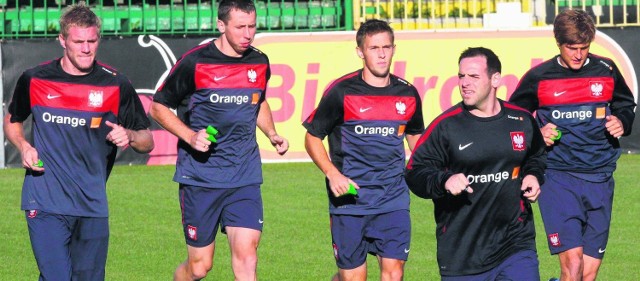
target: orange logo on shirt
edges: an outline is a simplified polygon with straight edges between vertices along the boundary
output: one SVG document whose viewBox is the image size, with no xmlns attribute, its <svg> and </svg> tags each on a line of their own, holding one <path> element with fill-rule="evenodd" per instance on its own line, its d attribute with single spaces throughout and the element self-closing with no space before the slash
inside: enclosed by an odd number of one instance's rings
<svg viewBox="0 0 640 281">
<path fill-rule="evenodd" d="M 252 104 L 257 104 L 259 100 L 260 96 L 260 94 L 258 93 L 253 93 L 252 98 Z"/>
<path fill-rule="evenodd" d="M 519 176 L 520 167 L 518 166 L 519 167 L 515 167 L 512 172 L 512 179 L 514 179 L 514 180 L 518 178 Z"/>
<path fill-rule="evenodd" d="M 90 128 L 94 129 L 95 128 L 99 128 L 99 127 L 101 123 L 102 118 L 100 117 L 92 117 L 91 121 Z"/>
<path fill-rule="evenodd" d="M 598 107 L 600 108 L 596 108 L 596 119 L 601 119 L 605 118 L 606 114 L 606 110 L 605 107 Z"/>
<path fill-rule="evenodd" d="M 400 125 L 398 129 L 398 136 L 402 136 L 403 135 L 405 131 L 406 125 Z"/>
</svg>

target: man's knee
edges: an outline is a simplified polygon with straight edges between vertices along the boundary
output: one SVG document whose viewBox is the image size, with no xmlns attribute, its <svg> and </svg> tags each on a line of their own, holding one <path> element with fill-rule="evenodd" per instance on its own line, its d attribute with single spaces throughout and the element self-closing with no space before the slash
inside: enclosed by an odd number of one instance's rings
<svg viewBox="0 0 640 281">
<path fill-rule="evenodd" d="M 404 261 L 391 259 L 383 259 L 382 264 L 381 262 L 382 267 L 381 272 L 381 280 L 388 281 L 398 281 L 403 279 L 404 269 Z"/>
<path fill-rule="evenodd" d="M 395 269 L 385 270 L 383 271 L 381 280 L 394 281 L 398 281 L 403 279 L 403 274 L 404 272 L 402 268 L 393 268 Z"/>
<path fill-rule="evenodd" d="M 208 272 L 212 269 L 212 265 L 213 265 L 212 259 L 199 259 L 197 260 L 189 260 L 188 264 L 189 270 L 192 276 L 193 280 L 199 280 L 205 278 Z"/>
<path fill-rule="evenodd" d="M 232 254 L 232 258 L 237 262 L 244 264 L 257 264 L 258 257 L 257 255 L 257 251 L 259 243 L 259 235 L 252 237 L 247 237 L 248 239 L 240 240 L 234 237 L 234 238 L 230 245 Z"/>
<path fill-rule="evenodd" d="M 577 276 L 577 275 L 581 276 L 584 266 L 583 253 L 582 248 L 574 248 L 559 254 L 560 262 L 562 271 L 567 273 L 571 276 Z"/>
</svg>

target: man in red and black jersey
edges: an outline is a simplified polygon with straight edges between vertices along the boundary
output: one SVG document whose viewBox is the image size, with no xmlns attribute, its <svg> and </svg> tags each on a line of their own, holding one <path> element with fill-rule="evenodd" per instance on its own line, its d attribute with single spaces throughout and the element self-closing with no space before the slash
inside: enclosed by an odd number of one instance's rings
<svg viewBox="0 0 640 281">
<path fill-rule="evenodd" d="M 497 56 L 489 49 L 480 47 L 466 49 L 459 57 L 458 84 L 462 101 L 440 115 L 429 125 L 420 139 L 407 165 L 406 179 L 411 191 L 421 198 L 433 199 L 436 224 L 437 254 L 439 268 L 442 280 L 506 280 L 539 281 L 539 265 L 536 250 L 534 220 L 531 205 L 540 194 L 539 184 L 543 181 L 545 165 L 545 145 L 533 116 L 525 110 L 496 98 L 496 90 L 501 84 L 501 64 Z"/>
<path fill-rule="evenodd" d="M 95 60 L 100 38 L 100 19 L 86 6 L 81 2 L 69 7 L 60 18 L 61 33 L 58 38 L 64 50 L 62 58 L 46 62 L 24 72 L 18 81 L 4 121 L 4 128 L 7 139 L 17 147 L 21 154 L 23 166 L 27 169 L 22 192 L 22 208 L 25 212 L 33 251 L 40 271 L 40 280 L 104 280 L 109 234 L 106 183 L 114 163 L 118 147 L 129 147 L 142 154 L 152 150 L 154 145 L 151 133 L 148 129 L 150 123 L 135 91 L 128 79 L 113 69 Z M 23 122 L 32 115 L 32 144 L 25 138 Z"/>
<path fill-rule="evenodd" d="M 363 60 L 364 68 L 337 79 L 325 92 L 318 106 L 302 125 L 308 130 L 305 139 L 306 150 L 317 166 L 326 176 L 326 185 L 328 196 L 334 254 L 339 271 L 333 280 L 365 280 L 367 274 L 366 261 L 367 253 L 377 255 L 381 266 L 381 280 L 401 280 L 410 248 L 409 192 L 403 176 L 405 161 L 404 138 L 411 150 L 424 129 L 420 97 L 415 87 L 404 80 L 390 73 L 390 67 L 395 50 L 393 29 L 387 23 L 379 20 L 369 20 L 361 25 L 356 35 L 357 55 Z M 329 136 L 329 155 L 321 141 Z M 357 191 L 357 195 L 346 194 L 351 184 Z"/>
<path fill-rule="evenodd" d="M 263 210 L 260 186 L 263 180 L 260 155 L 256 137 L 256 126 L 267 136 L 280 155 L 288 151 L 288 141 L 277 134 L 269 105 L 265 99 L 267 84 L 270 77 L 269 61 L 266 55 L 251 45 L 256 32 L 256 10 L 252 0 L 224 0 L 219 3 L 217 26 L 222 35 L 214 41 L 195 47 L 181 57 L 155 95 L 150 114 L 164 128 L 178 137 L 178 157 L 174 179 L 179 185 L 180 204 L 183 216 L 183 229 L 188 251 L 188 259 L 175 270 L 174 280 L 198 280 L 204 278 L 212 267 L 215 245 L 215 238 L 218 228 L 227 234 L 231 250 L 233 270 L 236 280 L 256 280 L 257 250 L 263 225 Z M 206 129 L 209 125 L 218 130 L 218 134 L 208 134 Z M 172 112 L 170 108 L 177 109 L 177 116 Z"/>
<path fill-rule="evenodd" d="M 634 110 L 636 104 L 633 95 L 613 60 L 589 53 L 590 45 L 595 37 L 596 30 L 592 18 L 583 10 L 565 10 L 557 16 L 554 22 L 554 34 L 560 54 L 528 71 L 523 77 L 509 101 L 535 113 L 547 146 L 548 154 L 546 181 L 539 203 L 545 227 L 550 252 L 559 256 L 562 280 L 594 280 L 596 276 L 607 246 L 613 199 L 614 182 L 612 176 L 616 168 L 616 163 L 621 153 L 618 137 L 630 134 L 635 115 Z"/>
</svg>

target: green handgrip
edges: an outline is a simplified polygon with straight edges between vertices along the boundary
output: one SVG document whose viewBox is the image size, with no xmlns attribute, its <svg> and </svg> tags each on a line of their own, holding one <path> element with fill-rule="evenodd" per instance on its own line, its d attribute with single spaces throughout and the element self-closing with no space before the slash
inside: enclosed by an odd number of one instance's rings
<svg viewBox="0 0 640 281">
<path fill-rule="evenodd" d="M 357 188 L 356 190 L 354 186 L 354 185 L 350 183 L 349 186 L 349 188 L 346 193 L 345 192 L 342 196 L 348 195 L 352 195 L 357 196 L 358 194 Z"/>
<path fill-rule="evenodd" d="M 206 132 L 210 135 L 214 136 L 218 135 L 219 131 L 214 127 L 210 125 L 206 128 Z"/>
<path fill-rule="evenodd" d="M 209 134 L 209 136 L 207 139 L 213 143 L 217 143 L 217 139 L 214 137 L 218 135 L 219 131 L 214 127 L 210 125 L 208 125 L 208 126 L 206 129 L 207 134 Z"/>
<path fill-rule="evenodd" d="M 556 130 L 557 134 L 557 136 L 550 138 L 551 140 L 555 141 L 559 140 L 562 136 L 562 132 L 559 130 L 557 129 L 553 129 Z"/>
</svg>

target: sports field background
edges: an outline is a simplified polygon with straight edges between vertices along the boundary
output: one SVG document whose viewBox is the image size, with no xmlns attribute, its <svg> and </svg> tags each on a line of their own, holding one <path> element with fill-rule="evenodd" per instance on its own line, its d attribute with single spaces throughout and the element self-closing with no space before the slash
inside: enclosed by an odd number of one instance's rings
<svg viewBox="0 0 640 281">
<path fill-rule="evenodd" d="M 115 166 L 108 184 L 111 236 L 106 280 L 138 281 L 143 280 L 171 280 L 174 269 L 187 255 L 181 230 L 180 215 L 177 193 L 177 184 L 171 181 L 175 166 Z M 259 250 L 259 280 L 328 280 L 336 270 L 332 252 L 326 197 L 323 176 L 312 163 L 289 163 L 285 164 L 265 164 L 262 190 L 265 208 L 265 226 Z M 622 155 L 615 175 L 616 185 L 612 230 L 599 280 L 640 280 L 640 188 L 640 155 Z M 21 185 L 24 173 L 23 169 L 0 169 L 0 281 L 38 280 L 38 273 L 29 242 L 24 215 L 20 208 Z M 435 253 L 434 222 L 431 201 L 420 199 L 412 195 L 411 207 L 412 227 L 412 243 L 404 280 L 439 280 Z M 538 250 L 542 280 L 558 275 L 557 257 L 548 255 L 543 227 L 535 203 Z M 206 280 L 233 280 L 226 237 L 218 233 L 214 269 Z M 379 280 L 378 265 L 372 256 L 369 260 L 369 280 Z"/>
</svg>

